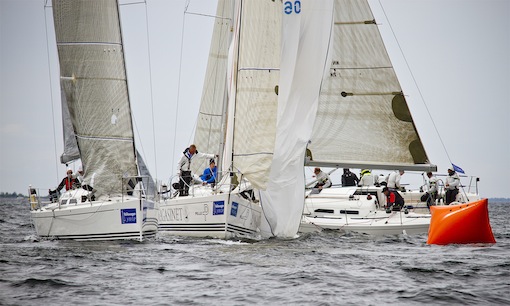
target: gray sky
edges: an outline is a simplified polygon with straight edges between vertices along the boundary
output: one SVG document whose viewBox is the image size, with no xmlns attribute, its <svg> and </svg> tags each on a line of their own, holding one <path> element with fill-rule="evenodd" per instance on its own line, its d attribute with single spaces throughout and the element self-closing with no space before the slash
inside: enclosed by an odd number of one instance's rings
<svg viewBox="0 0 510 306">
<path fill-rule="evenodd" d="M 437 164 L 440 172 L 445 172 L 451 161 L 465 170 L 466 174 L 480 176 L 480 194 L 486 197 L 510 197 L 510 189 L 505 179 L 510 173 L 510 124 L 507 118 L 510 113 L 510 0 L 381 0 L 370 2 L 405 93 L 418 130 L 432 163 Z M 145 5 L 122 5 L 121 11 L 130 93 L 136 128 L 136 140 L 153 175 L 166 182 L 175 171 L 180 152 L 191 142 L 200 100 L 212 28 L 212 18 L 186 14 L 183 27 L 184 1 L 147 0 L 147 16 Z M 29 184 L 42 189 L 54 188 L 65 174 L 65 166 L 58 163 L 62 148 L 58 65 L 51 11 L 44 8 L 44 0 L 0 0 L 0 191 L 26 193 Z M 188 12 L 215 14 L 216 0 L 191 0 Z M 445 145 L 440 141 L 434 125 Z M 411 179 L 407 174 L 401 180 Z M 181 36 L 183 40 L 181 62 Z M 410 73 L 403 56 L 411 69 Z"/>
</svg>

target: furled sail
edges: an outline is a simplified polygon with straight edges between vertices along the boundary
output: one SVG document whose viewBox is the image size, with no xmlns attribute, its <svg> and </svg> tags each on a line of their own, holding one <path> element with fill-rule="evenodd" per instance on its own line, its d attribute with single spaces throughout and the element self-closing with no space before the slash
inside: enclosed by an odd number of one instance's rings
<svg viewBox="0 0 510 306">
<path fill-rule="evenodd" d="M 94 187 L 98 194 L 118 194 L 128 181 L 121 178 L 139 175 L 135 160 L 134 141 L 127 85 L 119 17 L 118 4 L 116 0 L 53 0 L 53 11 L 61 78 L 61 88 L 65 95 L 78 145 L 85 174 L 85 182 L 94 177 Z"/>
<path fill-rule="evenodd" d="M 237 61 L 234 65 L 235 91 L 230 97 L 229 103 L 235 103 L 234 113 L 229 112 L 230 119 L 234 118 L 233 131 L 233 161 L 234 169 L 239 172 L 252 183 L 254 187 L 261 189 L 265 188 L 269 176 L 269 172 L 274 147 L 277 109 L 277 87 L 279 78 L 280 58 L 280 47 L 281 13 L 282 5 L 281 1 L 242 1 L 239 9 L 240 15 L 237 42 Z"/>
<path fill-rule="evenodd" d="M 209 54 L 208 64 L 204 83 L 202 96 L 194 139 L 194 143 L 200 152 L 215 154 L 222 154 L 225 135 L 227 92 L 227 83 L 228 51 L 232 40 L 233 32 L 233 25 L 232 25 L 234 9 L 234 4 L 232 0 L 219 0 L 218 4 Z M 196 173 L 201 173 L 208 164 L 204 164 L 197 163 L 192 170 Z M 231 165 L 226 165 L 227 169 Z"/>
<path fill-rule="evenodd" d="M 282 237 L 292 237 L 296 235 L 300 223 L 304 202 L 304 170 L 303 165 L 306 148 L 315 120 L 322 78 L 328 67 L 328 54 L 333 18 L 333 0 L 302 0 L 300 1 L 286 1 L 283 7 L 282 46 L 281 55 L 280 88 L 278 102 L 278 111 L 275 149 L 267 189 L 261 192 L 261 203 L 264 213 L 274 235 Z"/>
<path fill-rule="evenodd" d="M 66 164 L 72 161 L 79 159 L 80 155 L 76 138 L 72 124 L 69 109 L 66 98 L 66 95 L 64 91 L 61 91 L 62 118 L 63 128 L 64 151 L 60 158 L 62 164 Z"/>
<path fill-rule="evenodd" d="M 357 0 L 335 0 L 333 47 L 329 73 L 324 77 L 319 103 L 318 114 L 309 146 L 313 160 L 308 165 L 339 167 L 420 170 L 435 170 L 435 166 L 430 163 L 416 129 L 406 101 L 367 1 Z"/>
</svg>

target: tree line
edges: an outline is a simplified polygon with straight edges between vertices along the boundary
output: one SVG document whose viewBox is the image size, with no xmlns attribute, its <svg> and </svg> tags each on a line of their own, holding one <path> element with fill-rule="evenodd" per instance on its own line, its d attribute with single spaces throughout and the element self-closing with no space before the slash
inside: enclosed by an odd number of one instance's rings
<svg viewBox="0 0 510 306">
<path fill-rule="evenodd" d="M 0 192 L 0 198 L 9 198 L 24 197 L 24 195 L 20 193 L 12 192 L 13 193 L 5 192 Z"/>
</svg>

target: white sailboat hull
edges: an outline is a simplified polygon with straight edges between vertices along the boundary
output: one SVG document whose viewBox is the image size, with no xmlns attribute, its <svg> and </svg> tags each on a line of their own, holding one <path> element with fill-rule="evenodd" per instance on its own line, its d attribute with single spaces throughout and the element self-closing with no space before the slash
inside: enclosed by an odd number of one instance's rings
<svg viewBox="0 0 510 306">
<path fill-rule="evenodd" d="M 410 235 L 428 233 L 430 222 L 430 215 L 419 216 L 419 214 L 404 215 L 404 212 L 392 212 L 387 216 L 383 216 L 371 218 L 332 218 L 310 217 L 304 216 L 300 228 L 300 232 L 314 232 L 320 230 L 338 230 L 344 232 L 352 232 L 366 234 L 375 236 L 392 235 L 406 234 Z"/>
<path fill-rule="evenodd" d="M 245 198 L 238 193 L 228 193 L 223 193 L 203 195 L 193 195 L 162 200 L 159 206 L 159 234 L 164 235 L 172 235 L 194 237 L 207 237 L 223 239 L 236 239 L 259 240 L 261 237 L 260 229 L 262 210 L 259 204 Z"/>
<path fill-rule="evenodd" d="M 154 206 L 154 202 L 130 196 L 120 196 L 98 201 L 88 201 L 78 204 L 66 201 L 66 203 L 51 203 L 39 209 L 31 211 L 31 216 L 37 235 L 43 238 L 80 240 L 117 240 L 124 239 L 141 241 L 156 235 L 158 226 L 157 221 L 157 211 Z"/>
<path fill-rule="evenodd" d="M 377 187 L 369 188 L 344 187 L 340 188 L 334 188 L 324 189 L 321 193 L 308 195 L 305 201 L 305 208 L 299 231 L 302 232 L 309 232 L 325 230 L 338 230 L 344 232 L 353 232 L 378 236 L 385 235 L 412 234 L 417 234 L 428 233 L 431 217 L 428 213 L 417 213 L 406 210 L 386 212 L 384 208 L 384 196 L 380 192 L 382 188 Z M 371 195 L 370 200 L 367 194 Z"/>
</svg>

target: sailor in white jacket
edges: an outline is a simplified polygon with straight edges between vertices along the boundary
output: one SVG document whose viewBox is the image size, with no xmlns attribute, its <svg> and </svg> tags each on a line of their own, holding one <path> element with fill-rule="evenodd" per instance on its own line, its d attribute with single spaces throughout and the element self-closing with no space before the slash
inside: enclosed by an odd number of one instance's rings
<svg viewBox="0 0 510 306">
<path fill-rule="evenodd" d="M 319 168 L 315 168 L 314 170 L 315 178 L 316 176 L 317 184 L 313 187 L 315 188 L 319 188 L 317 189 L 322 190 L 323 188 L 327 188 L 331 187 L 332 184 L 331 181 L 329 174 L 328 174 L 324 172 Z"/>
<path fill-rule="evenodd" d="M 446 204 L 448 205 L 456 200 L 457 195 L 459 190 L 458 188 L 460 185 L 460 179 L 458 175 L 455 171 L 453 167 L 449 167 L 451 168 L 448 168 L 448 176 L 447 176 L 445 181 L 446 195 Z"/>
<path fill-rule="evenodd" d="M 199 153 L 196 148 L 196 147 L 193 143 L 191 146 L 184 151 L 182 156 L 178 164 L 178 167 L 180 171 L 179 192 L 181 196 L 187 196 L 189 193 L 189 187 L 191 183 L 192 179 L 192 162 L 198 158 L 208 158 L 210 159 L 215 157 L 215 154 Z"/>
<path fill-rule="evenodd" d="M 375 179 L 370 170 L 366 169 L 363 169 L 360 174 L 360 179 L 358 183 L 358 186 L 374 186 L 375 184 Z"/>
<path fill-rule="evenodd" d="M 400 190 L 401 188 L 400 182 L 401 178 L 401 177 L 405 172 L 402 170 L 398 170 L 391 173 L 390 174 L 388 178 L 387 186 L 390 190 Z"/>
</svg>

